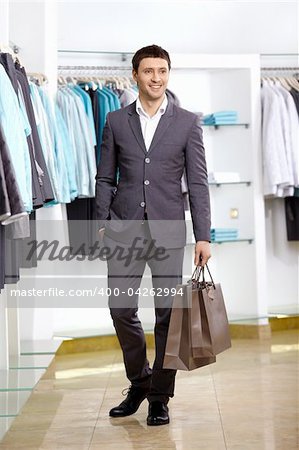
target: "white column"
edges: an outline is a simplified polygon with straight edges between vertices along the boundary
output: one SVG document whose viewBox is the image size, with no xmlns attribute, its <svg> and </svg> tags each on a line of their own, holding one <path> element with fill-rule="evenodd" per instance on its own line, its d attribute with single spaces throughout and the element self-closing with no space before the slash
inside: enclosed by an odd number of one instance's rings
<svg viewBox="0 0 299 450">
<path fill-rule="evenodd" d="M 2 292 L 0 295 L 0 369 L 8 369 L 8 342 L 7 331 L 6 308 L 6 297 L 5 290 L 2 290 Z M 9 4 L 8 0 L 0 0 L 0 46 L 7 46 L 9 42 Z"/>
<path fill-rule="evenodd" d="M 6 304 L 6 294 L 4 289 L 0 295 L 0 370 L 7 369 L 8 369 L 8 340 L 7 327 Z"/>
<path fill-rule="evenodd" d="M 10 40 L 16 44 L 20 49 L 19 57 L 27 72 L 37 72 L 45 74 L 49 81 L 49 90 L 54 94 L 56 90 L 57 80 L 57 1 L 42 0 L 29 2 L 23 2 L 11 0 L 9 12 L 9 22 Z M 40 308 L 35 308 L 27 309 L 20 309 L 20 331 L 21 339 L 30 339 L 39 340 L 52 338 L 53 333 L 53 321 L 54 313 L 53 309 Z M 37 232 L 39 224 L 37 219 Z"/>
<path fill-rule="evenodd" d="M 1 0 L 0 3 L 0 48 L 2 45 L 7 46 L 9 43 L 9 0 Z"/>
<path fill-rule="evenodd" d="M 13 306 L 12 297 L 10 295 L 10 290 L 18 288 L 17 284 L 10 285 L 6 286 L 7 295 L 9 295 L 9 300 L 8 307 L 6 311 L 7 325 L 8 347 L 8 351 L 9 355 L 13 355 L 16 356 L 20 355 L 20 340 L 19 319 L 18 298 L 14 298 L 14 304 Z"/>
<path fill-rule="evenodd" d="M 47 75 L 50 84 L 55 89 L 57 78 L 57 1 L 42 0 L 29 2 L 12 1 L 10 2 L 9 19 L 9 36 L 10 40 L 20 47 L 20 60 L 28 72 L 41 72 Z"/>
</svg>

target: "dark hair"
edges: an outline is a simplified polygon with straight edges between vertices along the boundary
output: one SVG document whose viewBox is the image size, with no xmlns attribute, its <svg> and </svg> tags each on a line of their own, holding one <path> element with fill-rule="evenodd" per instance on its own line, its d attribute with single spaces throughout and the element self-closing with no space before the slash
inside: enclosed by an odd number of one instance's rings
<svg viewBox="0 0 299 450">
<path fill-rule="evenodd" d="M 132 63 L 133 69 L 134 71 L 138 72 L 138 70 L 141 60 L 145 58 L 161 58 L 167 61 L 170 71 L 171 65 L 171 63 L 170 58 L 168 52 L 161 47 L 156 45 L 152 45 L 141 48 L 135 54 L 132 59 Z"/>
</svg>

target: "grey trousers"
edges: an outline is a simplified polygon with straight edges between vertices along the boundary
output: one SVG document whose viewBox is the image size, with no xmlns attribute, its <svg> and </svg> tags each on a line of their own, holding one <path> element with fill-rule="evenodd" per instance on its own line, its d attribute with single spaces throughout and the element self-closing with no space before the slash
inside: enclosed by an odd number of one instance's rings
<svg viewBox="0 0 299 450">
<path fill-rule="evenodd" d="M 176 370 L 162 369 L 171 309 L 176 285 L 181 283 L 184 252 L 184 248 L 165 249 L 163 256 L 157 254 L 157 250 L 151 237 L 147 221 L 140 225 L 135 241 L 138 247 L 132 252 L 133 243 L 127 244 L 118 242 L 105 235 L 103 243 L 113 251 L 114 257 L 107 258 L 108 270 L 108 286 L 111 290 L 109 301 L 110 312 L 122 351 L 127 377 L 134 386 L 145 387 L 149 389 L 148 400 L 168 401 L 169 397 L 173 397 L 175 381 Z M 139 290 L 146 263 L 151 269 L 155 311 L 155 325 L 154 329 L 155 343 L 155 358 L 152 369 L 147 358 L 145 337 L 141 322 L 138 317 Z M 153 302 L 152 297 L 148 296 L 144 299 L 147 305 Z M 145 293 L 141 291 L 141 295 Z"/>
</svg>

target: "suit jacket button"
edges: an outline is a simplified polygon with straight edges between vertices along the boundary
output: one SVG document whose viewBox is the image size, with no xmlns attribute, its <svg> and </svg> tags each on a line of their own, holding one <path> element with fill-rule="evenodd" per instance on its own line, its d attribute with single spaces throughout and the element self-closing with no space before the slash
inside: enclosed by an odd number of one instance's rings
<svg viewBox="0 0 299 450">
<path fill-rule="evenodd" d="M 141 202 L 140 205 L 142 207 L 146 206 L 145 205 L 145 202 Z"/>
<path fill-rule="evenodd" d="M 145 163 L 150 163 L 150 158 L 146 157 L 148 158 L 145 158 Z"/>
<path fill-rule="evenodd" d="M 145 180 L 144 183 L 145 185 L 149 185 L 150 184 L 149 180 Z"/>
</svg>

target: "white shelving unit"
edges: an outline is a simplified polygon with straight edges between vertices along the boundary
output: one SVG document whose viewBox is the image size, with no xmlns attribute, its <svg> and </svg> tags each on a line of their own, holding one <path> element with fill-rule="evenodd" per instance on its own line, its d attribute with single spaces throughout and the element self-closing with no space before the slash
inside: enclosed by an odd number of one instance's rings
<svg viewBox="0 0 299 450">
<path fill-rule="evenodd" d="M 238 125 L 215 126 L 203 126 L 208 171 L 239 172 L 242 183 L 210 183 L 210 188 L 212 215 L 212 226 L 220 228 L 238 228 L 239 236 L 237 241 L 212 244 L 212 255 L 210 266 L 215 279 L 221 282 L 230 319 L 254 317 L 264 325 L 267 321 L 266 264 L 264 209 L 264 201 L 262 191 L 262 168 L 260 138 L 260 61 L 258 55 L 172 55 L 172 70 L 169 88 L 176 93 L 181 102 L 181 106 L 192 111 L 206 114 L 223 110 L 234 110 L 238 112 Z M 237 208 L 239 213 L 238 219 L 231 219 L 230 208 Z"/>
</svg>

